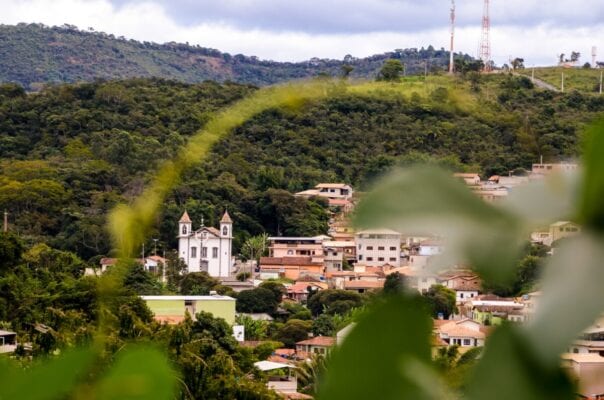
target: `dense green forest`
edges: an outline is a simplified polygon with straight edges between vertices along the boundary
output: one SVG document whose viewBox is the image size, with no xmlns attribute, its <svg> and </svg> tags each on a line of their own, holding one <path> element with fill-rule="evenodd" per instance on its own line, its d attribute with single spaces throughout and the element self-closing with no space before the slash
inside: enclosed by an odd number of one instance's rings
<svg viewBox="0 0 604 400">
<path fill-rule="evenodd" d="M 487 175 L 527 168 L 542 154 L 546 160 L 563 160 L 577 156 L 582 126 L 604 110 L 604 98 L 578 93 L 561 94 L 533 89 L 527 79 L 498 75 L 471 79 L 435 77 L 425 83 L 413 77 L 420 93 L 367 97 L 344 92 L 325 101 L 310 103 L 297 112 L 284 109 L 269 110 L 244 124 L 214 148 L 208 160 L 188 170 L 166 203 L 146 246 L 150 250 L 153 238 L 160 238 L 160 249 L 175 247 L 176 224 L 185 207 L 195 222 L 204 217 L 207 224 L 215 224 L 226 208 L 235 221 L 236 249 L 248 236 L 260 233 L 291 235 L 311 235 L 325 232 L 328 217 L 324 202 L 294 198 L 291 193 L 308 188 L 322 181 L 344 181 L 363 191 L 373 179 L 393 166 L 418 161 L 435 161 L 453 170 L 472 170 Z M 107 212 L 119 202 L 128 202 L 140 194 L 161 161 L 173 157 L 192 134 L 202 127 L 215 111 L 257 90 L 253 86 L 214 83 L 188 84 L 156 79 L 121 80 L 50 87 L 37 94 L 27 95 L 21 87 L 9 83 L 0 87 L 0 209 L 9 211 L 10 228 L 31 245 L 42 241 L 57 249 L 73 251 L 85 260 L 111 253 L 111 245 L 105 228 Z"/>
<path fill-rule="evenodd" d="M 342 69 L 344 65 L 351 67 L 350 76 L 354 78 L 374 78 L 384 60 L 392 57 L 404 61 L 408 73 L 423 72 L 426 64 L 430 70 L 443 70 L 448 63 L 448 52 L 443 49 L 437 50 L 430 46 L 425 49 L 398 49 L 387 53 L 359 59 L 348 54 L 343 60 L 321 59 L 316 58 L 303 62 L 278 62 L 261 60 L 254 56 L 233 55 L 213 49 L 171 42 L 163 44 L 136 41 L 100 32 L 78 30 L 76 26 L 47 27 L 40 24 L 20 24 L 16 26 L 0 25 L 0 82 L 16 82 L 30 90 L 38 90 L 48 83 L 90 82 L 96 79 L 120 79 L 142 77 L 155 77 L 195 83 L 205 80 L 230 81 L 260 85 L 270 84 L 320 75 L 337 76 L 343 73 Z"/>
</svg>

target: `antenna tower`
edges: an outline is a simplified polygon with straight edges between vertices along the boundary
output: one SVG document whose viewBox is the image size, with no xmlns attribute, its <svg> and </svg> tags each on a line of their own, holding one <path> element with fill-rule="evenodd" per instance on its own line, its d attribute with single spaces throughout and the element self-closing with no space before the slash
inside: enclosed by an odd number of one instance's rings
<svg viewBox="0 0 604 400">
<path fill-rule="evenodd" d="M 449 71 L 449 75 L 454 73 L 454 45 L 455 23 L 455 0 L 451 0 L 451 11 L 450 15 L 451 23 L 451 27 L 450 50 Z"/>
<path fill-rule="evenodd" d="M 595 68 L 596 66 L 597 51 L 597 47 L 595 46 L 593 46 L 592 49 L 592 68 Z"/>
<path fill-rule="evenodd" d="M 484 0 L 484 5 L 482 21 L 482 30 L 480 46 L 479 57 L 484 63 L 484 72 L 491 72 L 491 54 L 490 31 L 490 14 L 489 10 L 490 6 L 490 0 Z"/>
</svg>

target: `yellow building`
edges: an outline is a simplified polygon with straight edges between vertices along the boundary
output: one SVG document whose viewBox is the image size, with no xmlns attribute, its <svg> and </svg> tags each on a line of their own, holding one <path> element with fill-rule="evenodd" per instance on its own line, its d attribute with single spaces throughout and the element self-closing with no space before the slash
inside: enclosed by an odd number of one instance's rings
<svg viewBox="0 0 604 400">
<path fill-rule="evenodd" d="M 179 323 L 185 318 L 185 311 L 188 311 L 192 318 L 195 319 L 195 315 L 201 311 L 211 313 L 216 318 L 222 318 L 231 326 L 235 320 L 235 306 L 236 300 L 230 296 L 211 295 L 209 296 L 141 296 L 149 308 L 154 314 L 155 319 L 162 322 L 173 323 Z"/>
</svg>

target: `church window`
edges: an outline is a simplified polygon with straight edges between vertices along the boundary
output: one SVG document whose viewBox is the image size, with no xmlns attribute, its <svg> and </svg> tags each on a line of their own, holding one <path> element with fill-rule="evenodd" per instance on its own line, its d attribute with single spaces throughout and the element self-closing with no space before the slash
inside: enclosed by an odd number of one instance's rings
<svg viewBox="0 0 604 400">
<path fill-rule="evenodd" d="M 182 234 L 185 235 L 187 234 L 187 227 L 188 226 L 184 225 L 182 227 Z"/>
<path fill-rule="evenodd" d="M 213 247 L 212 250 L 212 258 L 218 258 L 218 249 L 217 247 Z"/>
<path fill-rule="evenodd" d="M 191 258 L 196 258 L 197 256 L 197 247 L 191 247 Z"/>
<path fill-rule="evenodd" d="M 223 236 L 227 236 L 228 234 L 228 229 L 225 225 L 225 227 L 223 227 Z"/>
<path fill-rule="evenodd" d="M 202 250 L 202 256 L 203 258 L 207 258 L 207 249 L 208 249 L 207 247 L 203 247 Z"/>
</svg>

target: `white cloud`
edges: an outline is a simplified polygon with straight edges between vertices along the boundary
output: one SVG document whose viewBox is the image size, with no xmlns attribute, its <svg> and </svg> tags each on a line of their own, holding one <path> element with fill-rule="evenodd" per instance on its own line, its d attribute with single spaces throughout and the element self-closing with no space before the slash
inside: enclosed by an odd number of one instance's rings
<svg viewBox="0 0 604 400">
<path fill-rule="evenodd" d="M 49 25 L 73 24 L 83 29 L 90 28 L 143 41 L 165 42 L 170 41 L 185 42 L 218 49 L 233 54 L 257 55 L 261 58 L 285 61 L 297 61 L 315 57 L 341 59 L 345 54 L 361 57 L 392 50 L 396 48 L 421 47 L 431 44 L 437 48 L 448 46 L 448 28 L 446 16 L 441 29 L 427 28 L 413 33 L 393 30 L 381 32 L 373 30 L 354 33 L 318 33 L 282 30 L 272 31 L 267 28 L 243 28 L 224 22 L 181 24 L 158 3 L 154 1 L 126 2 L 118 7 L 108 0 L 57 0 L 50 2 L 43 0 L 2 0 L 4 4 L 0 22 L 7 24 L 15 24 L 21 22 L 39 22 Z M 582 61 L 591 61 L 591 45 L 599 46 L 604 53 L 604 24 L 587 24 L 579 29 L 561 24 L 543 24 L 526 27 L 511 24 L 503 26 L 497 25 L 494 17 L 492 35 L 493 58 L 499 64 L 506 62 L 509 56 L 523 56 L 527 65 L 542 65 L 555 63 L 557 53 L 577 50 L 583 54 Z M 480 33 L 478 26 L 462 26 L 457 31 L 457 49 L 475 56 Z M 578 7 L 568 13 L 575 19 L 581 17 L 582 9 Z M 536 0 L 525 0 L 525 7 L 534 11 Z M 559 7 L 554 4 L 550 13 L 558 12 Z M 514 3 L 520 7 L 520 0 L 505 0 Z"/>
</svg>

